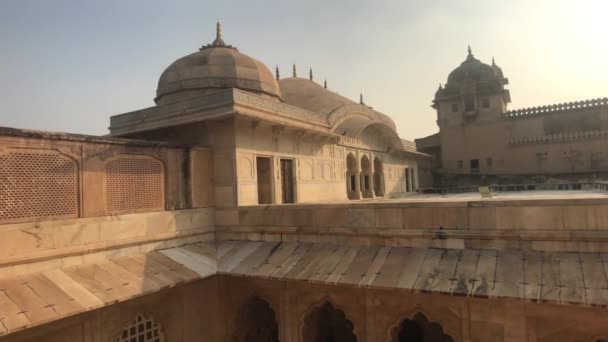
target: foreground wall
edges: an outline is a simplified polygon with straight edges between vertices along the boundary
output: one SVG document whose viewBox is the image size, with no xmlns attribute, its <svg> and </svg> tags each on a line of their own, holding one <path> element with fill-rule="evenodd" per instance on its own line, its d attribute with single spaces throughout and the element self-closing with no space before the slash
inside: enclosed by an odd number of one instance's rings
<svg viewBox="0 0 608 342">
<path fill-rule="evenodd" d="M 438 324 L 444 333 L 448 335 L 456 342 L 486 342 L 490 341 L 519 342 L 595 342 L 597 337 L 608 335 L 608 328 L 605 323 L 608 318 L 608 311 L 601 308 L 594 309 L 571 306 L 561 306 L 502 299 L 480 299 L 468 297 L 452 296 L 355 287 L 318 285 L 310 282 L 276 281 L 249 278 L 224 277 L 219 281 L 223 309 L 221 319 L 226 325 L 222 341 L 234 341 L 243 336 L 246 324 L 238 315 L 246 310 L 247 301 L 253 297 L 258 297 L 269 303 L 275 315 L 280 341 L 303 342 L 313 342 L 303 336 L 316 328 L 306 317 L 325 303 L 329 303 L 350 322 L 358 342 L 396 342 L 400 323 L 406 319 L 411 319 L 420 312 L 431 322 Z"/>
<path fill-rule="evenodd" d="M 219 336 L 221 326 L 217 314 L 220 310 L 220 300 L 217 295 L 218 291 L 218 278 L 212 278 L 166 290 L 143 297 L 64 319 L 60 321 L 30 329 L 4 337 L 1 341 L 20 342 L 35 342 L 39 341 L 56 342 L 131 342 L 131 337 L 135 337 L 134 341 L 154 341 L 154 339 L 139 339 L 139 329 L 152 333 L 156 330 L 165 337 L 156 341 L 164 342 L 209 341 L 223 341 Z M 127 333 L 127 337 L 123 337 L 123 330 L 135 329 L 134 333 Z M 137 318 L 139 314 L 143 319 L 143 323 L 138 325 Z"/>
</svg>

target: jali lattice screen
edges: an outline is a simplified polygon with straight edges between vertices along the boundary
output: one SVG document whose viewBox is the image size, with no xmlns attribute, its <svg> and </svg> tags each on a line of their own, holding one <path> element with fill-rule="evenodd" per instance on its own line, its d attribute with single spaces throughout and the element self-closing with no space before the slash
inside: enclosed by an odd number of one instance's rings
<svg viewBox="0 0 608 342">
<path fill-rule="evenodd" d="M 135 320 L 129 323 L 120 334 L 120 335 L 115 338 L 114 342 L 163 342 L 165 341 L 160 324 L 150 317 L 146 317 L 138 313 Z"/>
<path fill-rule="evenodd" d="M 53 151 L 43 151 L 10 150 L 0 153 L 0 223 L 19 222 L 30 220 L 46 218 L 65 218 L 78 217 L 78 168 L 76 162 L 68 157 Z"/>
<path fill-rule="evenodd" d="M 106 178 L 106 206 L 109 213 L 116 213 L 129 211 L 150 210 L 164 210 L 164 168 L 162 162 L 153 158 L 144 156 L 120 156 L 108 161 L 105 166 Z"/>
</svg>

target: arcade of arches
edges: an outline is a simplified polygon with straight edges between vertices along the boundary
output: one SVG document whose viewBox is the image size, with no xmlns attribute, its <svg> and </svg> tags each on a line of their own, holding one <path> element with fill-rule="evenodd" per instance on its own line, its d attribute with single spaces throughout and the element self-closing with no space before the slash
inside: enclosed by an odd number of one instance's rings
<svg viewBox="0 0 608 342">
<path fill-rule="evenodd" d="M 378 156 L 374 156 L 372 164 L 367 154 L 363 154 L 358 160 L 353 152 L 349 152 L 346 157 L 346 163 L 347 169 L 346 173 L 347 189 L 347 196 L 349 200 L 365 198 L 383 197 L 385 194 L 385 179 L 383 163 Z M 408 192 L 414 190 L 413 185 L 409 183 L 409 178 L 407 174 L 401 179 L 406 184 L 402 187 Z M 406 174 L 409 169 L 406 168 Z"/>
</svg>

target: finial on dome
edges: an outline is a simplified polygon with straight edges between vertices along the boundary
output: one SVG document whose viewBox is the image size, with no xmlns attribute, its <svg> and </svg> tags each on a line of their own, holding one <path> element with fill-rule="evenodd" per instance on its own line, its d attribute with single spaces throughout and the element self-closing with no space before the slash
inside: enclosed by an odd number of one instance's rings
<svg viewBox="0 0 608 342">
<path fill-rule="evenodd" d="M 361 91 L 360 96 L 360 103 L 361 105 L 365 105 L 363 98 L 363 95 Z"/>
<path fill-rule="evenodd" d="M 472 56 L 472 50 L 470 45 L 468 45 L 468 56 Z"/>
<path fill-rule="evenodd" d="M 324 88 L 327 89 L 327 82 L 328 81 L 324 80 Z"/>
<path fill-rule="evenodd" d="M 309 70 L 309 78 L 312 82 L 313 80 L 313 72 L 311 67 Z"/>
<path fill-rule="evenodd" d="M 296 66 L 296 64 L 293 64 L 292 70 L 293 72 L 293 76 L 294 78 L 297 77 Z"/>
<path fill-rule="evenodd" d="M 200 50 L 207 49 L 205 48 L 220 47 L 230 48 L 237 49 L 229 45 L 228 45 L 223 41 L 222 36 L 221 24 L 219 18 L 218 19 L 216 23 L 216 37 L 214 41 L 210 44 L 208 44 L 200 48 Z"/>
<path fill-rule="evenodd" d="M 492 66 L 496 67 L 494 66 L 496 66 L 495 60 L 493 55 L 492 60 Z"/>
<path fill-rule="evenodd" d="M 275 75 L 277 82 L 280 78 L 279 68 L 278 65 L 276 65 L 275 70 Z"/>
<path fill-rule="evenodd" d="M 443 88 L 441 83 L 439 83 L 439 87 L 438 90 L 442 90 Z"/>
</svg>

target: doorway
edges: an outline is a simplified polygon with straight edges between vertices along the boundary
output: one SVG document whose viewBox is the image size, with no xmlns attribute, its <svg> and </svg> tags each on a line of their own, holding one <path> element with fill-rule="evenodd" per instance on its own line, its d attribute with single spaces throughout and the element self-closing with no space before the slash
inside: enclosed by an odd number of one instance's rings
<svg viewBox="0 0 608 342">
<path fill-rule="evenodd" d="M 281 176 L 282 194 L 283 203 L 294 203 L 294 175 L 293 160 L 289 159 L 280 159 Z"/>
<path fill-rule="evenodd" d="M 271 159 L 268 157 L 256 157 L 257 181 L 258 204 L 272 204 L 272 188 L 271 183 L 272 179 L 271 166 Z"/>
</svg>

